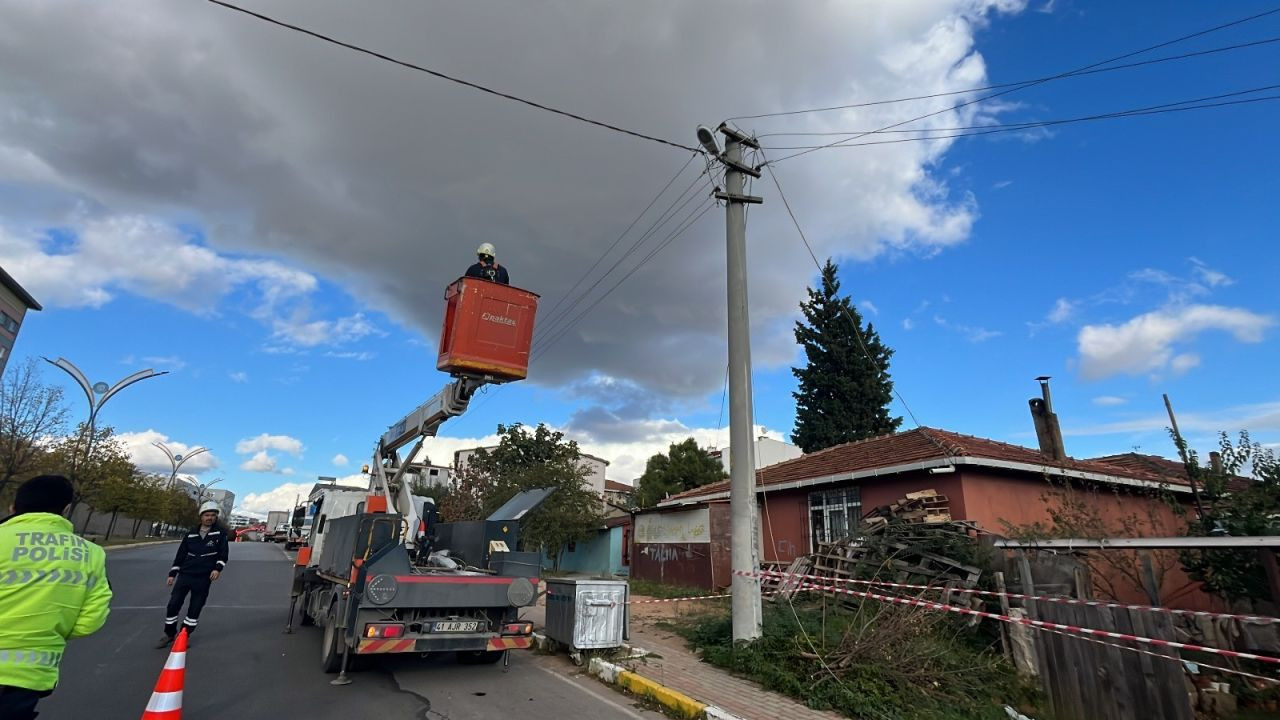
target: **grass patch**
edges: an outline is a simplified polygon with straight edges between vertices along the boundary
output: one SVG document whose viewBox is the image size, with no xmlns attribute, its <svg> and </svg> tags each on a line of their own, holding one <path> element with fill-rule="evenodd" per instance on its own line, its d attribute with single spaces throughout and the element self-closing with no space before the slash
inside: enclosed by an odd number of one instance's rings
<svg viewBox="0 0 1280 720">
<path fill-rule="evenodd" d="M 762 639 L 750 645 L 735 647 L 731 638 L 731 619 L 723 615 L 707 615 L 671 625 L 701 652 L 705 661 L 756 681 L 769 690 L 787 695 L 817 710 L 833 710 L 852 718 L 883 720 L 1008 720 L 1002 705 L 1009 704 L 1037 718 L 1037 690 L 1018 678 L 1013 668 L 976 632 L 966 627 L 963 620 L 936 613 L 869 602 L 857 610 L 796 603 L 798 621 L 813 642 L 812 647 L 797 626 L 797 618 L 787 606 L 765 605 Z"/>
<path fill-rule="evenodd" d="M 662 599 L 667 599 L 687 597 L 695 597 L 716 594 L 712 591 L 702 588 L 668 585 L 641 579 L 631 579 L 629 582 L 631 594 L 642 595 Z"/>
</svg>

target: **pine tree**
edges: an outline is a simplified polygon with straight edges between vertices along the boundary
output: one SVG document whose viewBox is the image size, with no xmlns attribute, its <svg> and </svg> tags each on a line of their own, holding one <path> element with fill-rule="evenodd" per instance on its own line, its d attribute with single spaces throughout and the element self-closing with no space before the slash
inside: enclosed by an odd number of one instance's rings
<svg viewBox="0 0 1280 720">
<path fill-rule="evenodd" d="M 843 443 L 895 432 L 901 423 L 901 417 L 891 417 L 888 407 L 893 398 L 892 383 L 887 366 L 894 351 L 883 344 L 870 323 L 864 326 L 862 317 L 848 297 L 840 297 L 836 266 L 829 258 L 822 271 L 820 289 L 808 288 L 808 300 L 800 304 L 805 320 L 796 324 L 795 337 L 806 353 L 807 366 L 791 370 L 800 383 L 793 395 L 797 402 L 796 424 L 791 440 L 808 453 Z M 858 330 L 863 342 L 858 342 Z"/>
</svg>

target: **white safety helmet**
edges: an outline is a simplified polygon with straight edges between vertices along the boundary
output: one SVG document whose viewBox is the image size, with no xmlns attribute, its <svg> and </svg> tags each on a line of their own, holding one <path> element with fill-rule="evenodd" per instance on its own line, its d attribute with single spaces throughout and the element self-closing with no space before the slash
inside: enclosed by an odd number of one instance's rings
<svg viewBox="0 0 1280 720">
<path fill-rule="evenodd" d="M 215 501 L 205 501 L 200 507 L 199 514 L 202 515 L 207 512 L 214 512 L 220 514 L 220 506 Z"/>
<path fill-rule="evenodd" d="M 476 251 L 477 255 L 483 255 L 491 257 L 496 257 L 496 252 L 494 246 L 490 243 L 486 242 L 481 244 Z"/>
</svg>

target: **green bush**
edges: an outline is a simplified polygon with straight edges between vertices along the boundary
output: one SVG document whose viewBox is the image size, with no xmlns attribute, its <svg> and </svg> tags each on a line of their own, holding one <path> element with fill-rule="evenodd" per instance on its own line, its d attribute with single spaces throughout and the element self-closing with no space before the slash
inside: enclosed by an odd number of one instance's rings
<svg viewBox="0 0 1280 720">
<path fill-rule="evenodd" d="M 785 605 L 765 607 L 762 639 L 754 643 L 735 647 L 731 639 L 731 619 L 725 615 L 700 617 L 679 630 L 709 663 L 755 680 L 768 689 L 794 697 L 814 709 L 833 710 L 853 718 L 940 720 L 1005 719 L 1004 704 L 1033 709 L 1036 691 L 1017 677 L 1012 667 L 959 618 L 923 609 L 885 605 L 869 601 L 855 608 L 796 603 L 795 613 Z"/>
</svg>

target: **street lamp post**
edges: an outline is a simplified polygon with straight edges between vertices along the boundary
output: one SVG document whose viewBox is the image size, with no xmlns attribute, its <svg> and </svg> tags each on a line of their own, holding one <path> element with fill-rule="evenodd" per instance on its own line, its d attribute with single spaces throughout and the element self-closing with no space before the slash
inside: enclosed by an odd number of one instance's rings
<svg viewBox="0 0 1280 720">
<path fill-rule="evenodd" d="M 211 493 L 207 493 L 209 488 L 223 480 L 223 478 L 217 478 L 206 484 L 199 485 L 197 489 L 198 494 L 197 499 L 198 504 L 202 501 L 204 496 L 207 494 L 212 498 Z"/>
<path fill-rule="evenodd" d="M 111 385 L 104 382 L 91 383 L 82 371 L 70 361 L 60 357 L 55 361 L 45 357 L 46 361 L 68 373 L 77 383 L 84 392 L 89 405 L 88 430 L 88 438 L 85 444 L 84 462 L 88 461 L 96 434 L 96 418 L 98 413 L 108 400 L 125 388 L 140 381 L 167 374 L 167 371 L 156 371 L 152 369 L 145 369 L 128 376 Z M 72 464 L 72 474 L 75 475 L 78 467 L 73 453 Z"/>
<path fill-rule="evenodd" d="M 184 463 L 197 455 L 208 451 L 208 448 L 202 447 L 197 447 L 188 451 L 185 455 L 180 453 L 174 453 L 166 446 L 162 443 L 154 441 L 153 445 L 161 450 L 169 460 L 171 464 L 171 473 L 168 486 L 171 489 L 176 485 L 176 476 L 181 467 Z"/>
</svg>

